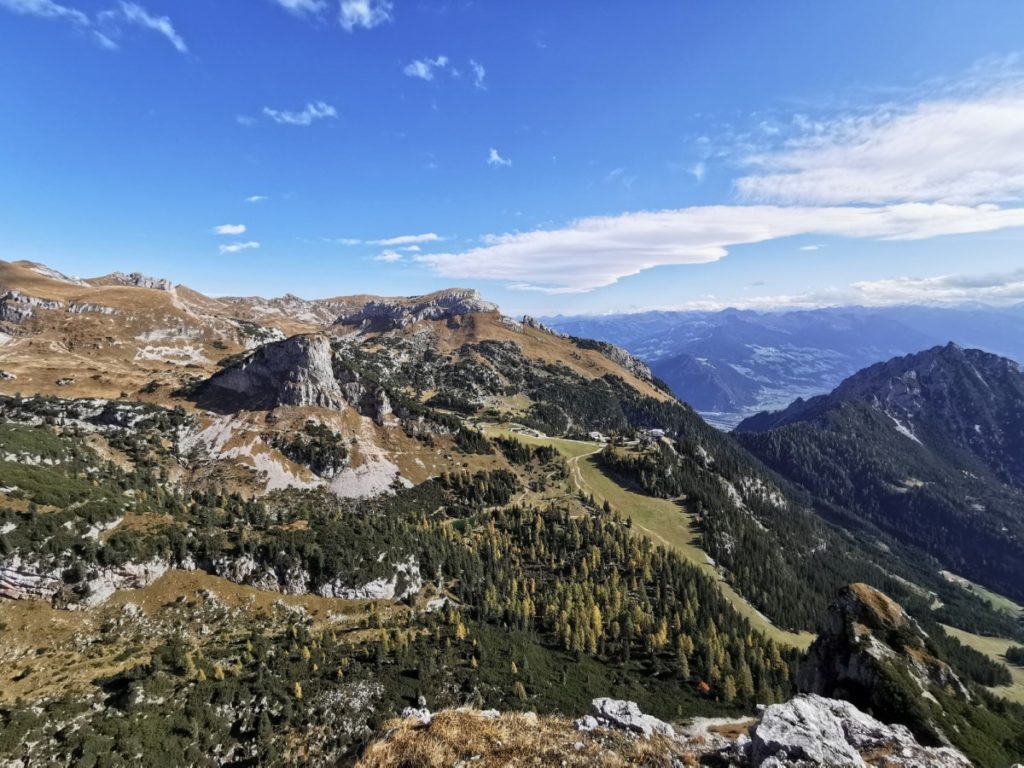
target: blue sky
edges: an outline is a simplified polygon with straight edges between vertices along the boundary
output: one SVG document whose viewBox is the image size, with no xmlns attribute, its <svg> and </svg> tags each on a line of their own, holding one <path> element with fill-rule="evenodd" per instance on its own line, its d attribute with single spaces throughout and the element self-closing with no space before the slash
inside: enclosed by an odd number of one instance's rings
<svg viewBox="0 0 1024 768">
<path fill-rule="evenodd" d="M 915 301 L 1024 301 L 1024 58 L 1019 58 L 1024 5 L 1016 2 L 563 2 L 431 2 L 368 0 L 0 0 L 0 258 L 37 260 L 78 276 L 137 270 L 170 278 L 209 293 L 322 296 L 356 293 L 413 294 L 451 285 L 475 286 L 510 312 L 544 314 L 736 305 L 759 307 Z"/>
</svg>

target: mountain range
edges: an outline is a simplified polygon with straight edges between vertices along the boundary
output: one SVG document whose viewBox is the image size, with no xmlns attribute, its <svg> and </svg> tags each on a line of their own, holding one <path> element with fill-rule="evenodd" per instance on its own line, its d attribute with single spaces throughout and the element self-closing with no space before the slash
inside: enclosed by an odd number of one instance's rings
<svg viewBox="0 0 1024 768">
<path fill-rule="evenodd" d="M 656 375 L 667 383 L 678 397 L 696 407 L 710 422 L 727 429 L 758 410 L 782 408 L 794 399 L 828 392 L 847 377 L 872 364 L 952 341 L 967 347 L 978 348 L 1019 361 L 1024 360 L 1024 310 L 1020 305 L 1004 308 L 981 306 L 931 307 L 924 306 L 850 307 L 770 312 L 729 309 L 713 312 L 647 312 L 619 315 L 541 318 L 546 325 L 571 335 L 605 340 L 621 346 L 648 363 Z"/>
<path fill-rule="evenodd" d="M 832 439 L 790 434 L 833 407 L 798 401 L 788 415 L 760 416 L 735 435 L 720 432 L 673 394 L 644 361 L 611 342 L 570 336 L 531 318 L 512 319 L 468 288 L 408 297 L 342 296 L 322 300 L 213 297 L 135 272 L 80 280 L 28 261 L 0 264 L 0 615 L 5 637 L 0 670 L 0 755 L 13 764 L 342 765 L 387 754 L 397 733 L 457 743 L 443 723 L 489 722 L 503 730 L 545 715 L 560 740 L 573 728 L 591 759 L 596 737 L 616 760 L 656 765 L 697 758 L 708 736 L 654 743 L 641 759 L 634 735 L 667 735 L 684 718 L 715 716 L 745 730 L 757 705 L 770 705 L 749 737 L 700 758 L 744 765 L 802 765 L 777 739 L 791 717 L 814 718 L 832 754 L 878 761 L 871 745 L 842 728 L 869 728 L 899 753 L 936 764 L 1002 766 L 1024 754 L 1024 709 L 1011 701 L 1024 687 L 1002 654 L 1024 638 L 1019 618 L 963 577 L 1013 597 L 1010 570 L 1019 540 L 1019 369 L 986 353 L 949 347 L 866 371 L 837 407 L 859 407 L 872 428 L 855 444 L 879 459 L 879 477 L 953 500 L 933 537 L 925 520 L 879 506 L 880 481 L 851 496 L 811 482 L 808 473 L 855 472 L 845 453 L 827 454 Z M 825 667 L 821 657 L 850 633 L 859 647 L 842 647 L 848 668 Z M 1005 547 L 1005 559 L 970 562 L 990 534 Z M 783 462 L 754 439 L 777 436 L 801 461 Z M 923 692 L 932 698 L 904 712 L 878 702 L 911 700 Z M 529 755 L 526 762 L 576 760 L 569 751 Z M 906 453 L 914 463 L 882 474 Z M 956 471 L 964 478 L 951 487 L 940 476 Z M 884 698 L 850 690 L 856 681 Z"/>
</svg>

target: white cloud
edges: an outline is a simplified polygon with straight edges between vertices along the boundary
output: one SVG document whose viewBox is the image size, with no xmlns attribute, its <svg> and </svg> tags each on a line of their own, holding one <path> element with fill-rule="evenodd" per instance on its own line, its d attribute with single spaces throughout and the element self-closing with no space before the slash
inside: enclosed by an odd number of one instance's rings
<svg viewBox="0 0 1024 768">
<path fill-rule="evenodd" d="M 386 250 L 373 258 L 374 261 L 392 263 L 403 260 L 404 256 L 400 253 L 394 250 Z"/>
<path fill-rule="evenodd" d="M 511 160 L 503 157 L 500 154 L 495 148 L 490 148 L 487 160 L 487 164 L 493 167 L 510 166 L 512 165 Z"/>
<path fill-rule="evenodd" d="M 420 250 L 416 244 L 442 241 L 441 237 L 434 232 L 420 234 L 402 235 L 379 239 L 365 240 L 353 238 L 336 238 L 331 241 L 341 245 L 352 246 L 366 244 L 390 247 L 397 246 L 410 246 L 401 250 Z"/>
<path fill-rule="evenodd" d="M 239 235 L 245 233 L 246 229 L 246 226 L 242 224 L 225 224 L 216 226 L 214 229 L 215 234 L 222 235 Z"/>
<path fill-rule="evenodd" d="M 20 14 L 65 21 L 91 32 L 90 36 L 98 45 L 109 50 L 118 50 L 118 40 L 125 26 L 135 26 L 154 31 L 166 38 L 179 52 L 186 53 L 188 49 L 184 39 L 178 34 L 169 18 L 153 15 L 136 3 L 123 0 L 112 8 L 97 13 L 93 20 L 84 12 L 51 0 L 0 0 L 0 8 Z"/>
<path fill-rule="evenodd" d="M 710 296 L 662 308 L 668 310 L 690 310 L 713 311 L 729 307 L 758 310 L 811 309 L 832 306 L 872 306 L 877 307 L 911 305 L 956 305 L 968 302 L 1001 306 L 1014 305 L 1024 301 L 1024 268 L 1009 272 L 985 275 L 968 275 L 958 274 L 933 277 L 908 277 L 858 282 L 843 288 L 836 287 L 796 294 L 770 295 L 736 298 L 722 298 Z"/>
<path fill-rule="evenodd" d="M 698 182 L 702 182 L 706 174 L 706 165 L 704 161 L 699 161 L 690 168 L 689 172 Z"/>
<path fill-rule="evenodd" d="M 442 70 L 448 66 L 448 58 L 442 54 L 433 59 L 426 58 L 414 60 L 405 66 L 403 71 L 406 76 L 417 78 L 427 81 L 431 81 L 434 79 L 436 70 Z"/>
<path fill-rule="evenodd" d="M 176 31 L 169 17 L 151 15 L 146 9 L 136 3 L 122 0 L 116 9 L 101 12 L 97 16 L 97 20 L 100 25 L 106 28 L 105 33 L 118 34 L 123 25 L 133 25 L 156 32 L 166 38 L 179 53 L 187 53 L 188 49 L 184 40 Z M 116 45 L 110 37 L 104 36 L 112 45 Z"/>
<path fill-rule="evenodd" d="M 437 233 L 427 233 L 411 235 L 401 235 L 379 240 L 373 240 L 368 242 L 376 245 L 389 246 L 397 246 L 440 241 L 441 239 Z"/>
<path fill-rule="evenodd" d="M 308 126 L 317 120 L 327 118 L 335 118 L 337 113 L 334 107 L 322 101 L 308 103 L 303 110 L 297 112 L 291 111 L 281 111 L 267 107 L 263 108 L 262 113 L 277 123 L 300 126 Z"/>
<path fill-rule="evenodd" d="M 89 26 L 90 22 L 88 17 L 80 11 L 57 3 L 52 0 L 0 0 L 0 7 L 18 14 L 35 16 L 45 18 L 66 20 L 81 26 Z"/>
<path fill-rule="evenodd" d="M 371 29 L 382 24 L 392 21 L 393 3 L 389 0 L 340 0 L 339 13 L 339 22 L 346 31 L 350 32 L 357 28 Z"/>
<path fill-rule="evenodd" d="M 263 202 L 269 199 L 267 196 L 261 195 L 253 195 L 245 198 L 245 202 L 250 203 L 256 203 Z"/>
<path fill-rule="evenodd" d="M 745 200 L 789 204 L 882 204 L 906 201 L 966 203 L 1014 201 L 1024 199 L 1024 85 L 1019 81 L 1014 85 L 1001 84 L 997 88 L 970 95 L 957 93 L 927 100 L 899 109 L 890 108 L 826 121 L 799 121 L 800 134 L 776 151 L 753 153 L 745 159 L 757 172 L 738 179 L 736 187 Z"/>
<path fill-rule="evenodd" d="M 888 240 L 911 240 L 1024 226 L 1024 209 L 1002 209 L 992 205 L 971 206 L 911 203 L 877 207 L 852 207 L 710 206 L 582 219 L 560 229 L 488 236 L 483 246 L 466 251 L 416 256 L 417 260 L 447 278 L 504 280 L 519 288 L 556 293 L 583 292 L 613 284 L 620 279 L 657 266 L 709 263 L 726 256 L 730 247 L 807 234 Z"/>
<path fill-rule="evenodd" d="M 272 0 L 277 4 L 290 12 L 300 15 L 310 14 L 315 15 L 321 13 L 327 6 L 326 0 Z"/>
<path fill-rule="evenodd" d="M 246 242 L 237 242 L 218 246 L 221 254 L 229 254 L 251 249 L 260 249 L 260 243 L 255 241 L 250 241 Z"/>
<path fill-rule="evenodd" d="M 473 74 L 474 84 L 475 87 L 480 90 L 486 90 L 485 78 L 486 76 L 486 71 L 484 67 L 473 59 L 469 59 L 469 65 Z"/>
<path fill-rule="evenodd" d="M 959 303 L 973 301 L 997 304 L 1008 304 L 1024 301 L 1024 269 L 1018 269 L 1010 272 L 984 275 L 949 275 L 923 278 L 907 277 L 854 283 L 852 287 L 859 293 L 861 303 L 877 305 L 882 304 L 934 303 Z"/>
<path fill-rule="evenodd" d="M 822 247 L 816 244 L 810 244 L 812 245 L 807 245 L 800 247 L 800 251 L 810 252 L 817 251 Z"/>
</svg>

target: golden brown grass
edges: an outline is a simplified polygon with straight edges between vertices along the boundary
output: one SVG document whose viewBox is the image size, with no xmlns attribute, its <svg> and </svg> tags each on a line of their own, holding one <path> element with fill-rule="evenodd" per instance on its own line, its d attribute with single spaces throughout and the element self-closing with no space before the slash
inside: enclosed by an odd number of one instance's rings
<svg viewBox="0 0 1024 768">
<path fill-rule="evenodd" d="M 851 590 L 863 604 L 870 608 L 884 623 L 898 628 L 905 620 L 905 615 L 901 607 L 894 601 L 882 593 L 863 583 L 855 583 L 850 585 Z"/>
<path fill-rule="evenodd" d="M 459 709 L 437 713 L 428 727 L 422 726 L 416 718 L 394 720 L 386 726 L 384 738 L 370 744 L 356 768 L 450 768 L 464 761 L 475 768 L 497 768 L 507 766 L 565 766 L 569 768 L 644 766 L 656 767 L 673 765 L 673 759 L 684 765 L 698 765 L 696 756 L 663 736 L 645 739 L 603 729 L 589 733 L 578 732 L 567 718 L 547 716 L 538 717 L 532 713 L 506 713 L 489 719 L 477 710 Z"/>
</svg>

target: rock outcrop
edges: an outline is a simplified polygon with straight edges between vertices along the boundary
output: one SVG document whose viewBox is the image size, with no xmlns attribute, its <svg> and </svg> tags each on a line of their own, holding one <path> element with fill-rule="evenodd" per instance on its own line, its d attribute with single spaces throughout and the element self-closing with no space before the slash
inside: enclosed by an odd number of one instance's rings
<svg viewBox="0 0 1024 768">
<path fill-rule="evenodd" d="M 879 591 L 864 584 L 852 584 L 844 589 L 830 608 L 824 630 L 813 644 L 797 675 L 797 687 L 803 692 L 847 700 L 889 722 L 898 722 L 909 726 L 918 737 L 934 743 L 944 743 L 946 739 L 930 716 L 929 707 L 938 704 L 938 697 L 952 696 L 962 700 L 970 699 L 970 695 L 963 683 L 947 663 L 935 657 L 929 650 L 927 633 L 898 604 Z"/>
<path fill-rule="evenodd" d="M 644 714 L 635 702 L 602 697 L 593 700 L 591 704 L 591 714 L 575 722 L 575 726 L 582 731 L 591 731 L 599 727 L 611 728 L 641 735 L 648 738 L 655 734 L 670 737 L 674 736 L 675 732 L 672 726 L 650 715 Z"/>
<path fill-rule="evenodd" d="M 970 768 L 971 763 L 955 749 L 923 747 L 904 725 L 888 726 L 848 702 L 801 694 L 788 702 L 768 706 L 740 737 L 725 735 L 741 732 L 749 720 L 716 720 L 717 732 L 682 726 L 678 729 L 641 711 L 635 702 L 601 698 L 592 701 L 592 714 L 572 723 L 560 717 L 539 717 L 533 712 L 515 713 L 461 709 L 430 712 L 422 702 L 401 712 L 402 721 L 389 728 L 379 740 L 370 745 L 360 766 L 438 764 L 426 758 L 441 749 L 473 756 L 468 764 L 484 766 L 527 765 L 663 765 L 667 766 L 698 765 L 744 768 Z M 489 738 L 478 737 L 485 730 Z"/>
<path fill-rule="evenodd" d="M 786 703 L 771 705 L 765 709 L 759 722 L 751 726 L 749 738 L 740 740 L 731 751 L 742 766 L 793 767 L 825 766 L 832 768 L 865 768 L 870 765 L 881 765 L 890 768 L 970 768 L 971 764 L 960 752 L 948 747 L 933 748 L 920 745 L 907 727 L 900 725 L 888 725 L 862 712 L 850 702 L 831 699 L 815 695 L 800 695 Z"/>
<path fill-rule="evenodd" d="M 338 579 L 320 586 L 316 591 L 320 596 L 347 599 L 385 600 L 401 600 L 419 592 L 424 585 L 418 562 L 411 555 L 408 559 L 395 565 L 394 571 L 390 577 L 381 577 L 361 585 L 353 587 L 345 585 L 344 580 Z"/>
<path fill-rule="evenodd" d="M 151 277 L 138 272 L 126 274 L 122 272 L 114 272 L 101 278 L 97 278 L 89 282 L 101 285 L 114 285 L 143 288 L 165 291 L 173 291 L 173 285 L 170 280 Z"/>
<path fill-rule="evenodd" d="M 622 348 L 608 342 L 591 340 L 574 339 L 577 345 L 586 349 L 594 349 L 613 362 L 632 373 L 639 378 L 645 381 L 653 381 L 652 371 L 648 365 Z"/>
<path fill-rule="evenodd" d="M 245 360 L 212 376 L 201 388 L 197 400 L 204 407 L 220 412 L 242 410 L 266 410 L 281 406 L 315 406 L 340 410 L 345 404 L 345 398 L 334 374 L 332 352 L 330 342 L 326 337 L 318 335 L 299 335 L 277 342 L 264 345 Z"/>
<path fill-rule="evenodd" d="M 448 320 L 471 313 L 497 311 L 497 306 L 482 299 L 478 291 L 469 289 L 451 289 L 424 296 L 407 299 L 374 299 L 354 311 L 341 314 L 335 322 L 340 325 L 355 326 L 364 331 L 387 331 L 405 327 L 426 320 Z"/>
</svg>

